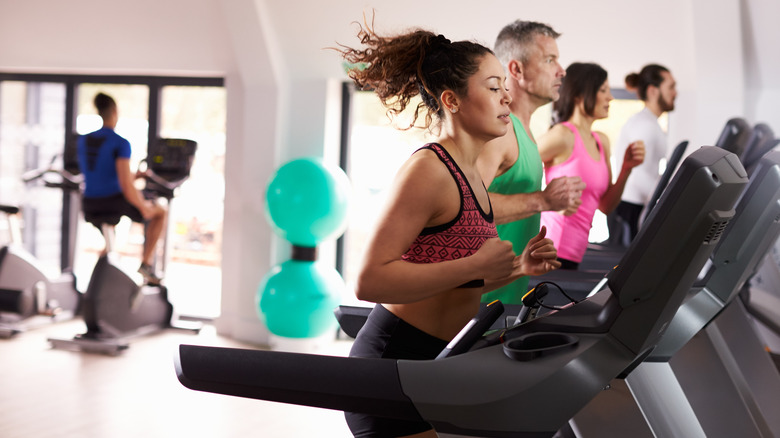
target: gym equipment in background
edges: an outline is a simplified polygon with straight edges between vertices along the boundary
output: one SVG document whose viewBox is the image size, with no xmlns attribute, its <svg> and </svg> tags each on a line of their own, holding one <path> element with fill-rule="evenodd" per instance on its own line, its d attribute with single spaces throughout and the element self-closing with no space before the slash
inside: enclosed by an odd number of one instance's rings
<svg viewBox="0 0 780 438">
<path fill-rule="evenodd" d="M 54 278 L 49 278 L 36 258 L 22 246 L 21 231 L 18 218 L 20 207 L 11 205 L 0 205 L 0 209 L 7 219 L 10 242 L 0 249 L 0 338 L 8 338 L 24 331 L 54 322 L 66 320 L 75 317 L 79 310 L 81 295 L 76 288 L 76 279 L 72 272 L 72 257 L 63 262 L 61 274 Z M 66 198 L 79 192 L 80 178 L 64 169 L 55 169 L 54 164 L 60 156 L 54 156 L 47 167 L 25 173 L 22 178 L 27 184 L 42 180 L 45 186 L 62 190 Z M 71 239 L 75 241 L 75 236 L 71 233 Z"/>
<path fill-rule="evenodd" d="M 468 352 L 438 360 L 423 361 L 355 358 L 181 345 L 174 363 L 179 380 L 187 387 L 196 390 L 398 418 L 429 421 L 441 432 L 500 437 L 550 437 L 617 376 L 629 374 L 653 350 L 708 258 L 734 212 L 734 207 L 747 182 L 746 172 L 735 155 L 718 148 L 705 147 L 688 156 L 619 266 L 609 274 L 606 287 L 586 300 L 480 339 Z"/>
<path fill-rule="evenodd" d="M 338 271 L 316 260 L 316 246 L 325 240 L 337 237 L 343 233 L 346 226 L 349 195 L 351 189 L 348 178 L 341 168 L 325 166 L 320 159 L 302 158 L 291 161 L 280 167 L 271 178 L 266 191 L 266 215 L 276 234 L 292 243 L 292 259 L 274 267 L 266 274 L 257 290 L 257 301 L 258 313 L 272 334 L 290 338 L 307 338 L 316 337 L 335 327 L 332 311 L 339 303 L 346 289 L 344 282 Z"/>
<path fill-rule="evenodd" d="M 776 366 L 780 369 L 780 240 L 778 240 L 762 262 L 755 275 L 741 292 L 739 297 L 760 337 L 766 349 L 770 354 Z"/>
<path fill-rule="evenodd" d="M 708 263 L 656 347 L 644 362 L 623 381 L 616 381 L 572 419 L 571 429 L 577 437 L 603 437 L 620 436 L 626 429 L 650 436 L 780 436 L 780 419 L 775 414 L 780 402 L 780 375 L 750 324 L 743 303 L 735 298 L 747 289 L 760 264 L 780 234 L 780 151 L 767 153 L 757 166 L 729 224 Z"/>
<path fill-rule="evenodd" d="M 754 126 L 750 136 L 747 141 L 743 155 L 740 158 L 750 175 L 760 159 L 767 153 L 777 147 L 780 143 L 780 139 L 776 139 L 772 130 L 766 123 L 759 123 Z"/>
<path fill-rule="evenodd" d="M 196 322 L 175 320 L 172 304 L 168 300 L 167 288 L 163 285 L 139 284 L 136 280 L 137 275 L 128 274 L 118 264 L 117 255 L 113 251 L 113 226 L 119 222 L 121 215 L 103 216 L 88 216 L 84 219 L 101 229 L 107 242 L 107 253 L 99 258 L 95 266 L 83 299 L 83 318 L 88 330 L 72 339 L 49 338 L 50 345 L 57 348 L 116 355 L 129 347 L 128 339 L 169 328 L 176 328 L 198 332 L 203 324 Z M 159 139 L 150 145 L 146 162 L 147 168 L 146 185 L 142 192 L 146 198 L 166 198 L 169 210 L 176 191 L 188 178 L 198 144 L 192 140 L 178 139 Z M 167 233 L 165 231 L 161 256 L 163 267 L 167 258 Z"/>
<path fill-rule="evenodd" d="M 733 153 L 739 157 L 743 156 L 748 140 L 751 135 L 752 129 L 750 125 L 744 118 L 738 117 L 733 117 L 727 121 L 717 140 L 713 146 L 719 147 Z"/>
</svg>

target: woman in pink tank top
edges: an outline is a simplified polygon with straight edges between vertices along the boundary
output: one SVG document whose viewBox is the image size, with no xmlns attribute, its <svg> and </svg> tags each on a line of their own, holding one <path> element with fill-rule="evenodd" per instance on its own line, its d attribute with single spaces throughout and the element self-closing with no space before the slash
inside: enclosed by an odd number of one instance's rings
<svg viewBox="0 0 780 438">
<path fill-rule="evenodd" d="M 554 103 L 554 112 L 557 123 L 539 139 L 538 146 L 545 169 L 546 182 L 561 176 L 579 176 L 587 184 L 582 196 L 582 203 L 576 213 L 566 216 L 557 212 L 542 212 L 541 224 L 548 229 L 547 237 L 554 241 L 564 269 L 576 269 L 583 257 L 588 244 L 588 238 L 596 208 L 607 214 L 616 207 L 620 200 L 627 179 L 633 168 L 642 163 L 644 156 L 644 144 L 640 141 L 629 146 L 624 157 L 620 173 L 613 184 L 610 164 L 610 144 L 606 135 L 591 131 L 594 120 L 608 117 L 609 103 L 612 99 L 606 71 L 595 63 L 573 63 L 567 69 L 558 101 Z"/>
</svg>

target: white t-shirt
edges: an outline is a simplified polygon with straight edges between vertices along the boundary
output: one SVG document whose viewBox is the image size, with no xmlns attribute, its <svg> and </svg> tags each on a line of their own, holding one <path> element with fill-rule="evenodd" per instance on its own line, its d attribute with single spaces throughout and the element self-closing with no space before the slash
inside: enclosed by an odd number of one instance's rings
<svg viewBox="0 0 780 438">
<path fill-rule="evenodd" d="M 644 142 L 646 151 L 644 160 L 642 164 L 632 169 L 622 195 L 622 200 L 628 202 L 641 205 L 646 205 L 652 196 L 662 173 L 661 167 L 661 161 L 667 157 L 667 136 L 658 123 L 658 118 L 646 107 L 641 111 L 630 117 L 621 129 L 616 146 L 612 155 L 614 157 L 616 170 L 612 173 L 617 175 L 621 168 L 625 152 L 629 144 L 639 140 Z"/>
</svg>

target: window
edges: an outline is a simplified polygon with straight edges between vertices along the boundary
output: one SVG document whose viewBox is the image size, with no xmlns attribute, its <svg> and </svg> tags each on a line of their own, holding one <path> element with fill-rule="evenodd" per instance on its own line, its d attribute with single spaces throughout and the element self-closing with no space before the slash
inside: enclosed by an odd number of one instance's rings
<svg viewBox="0 0 780 438">
<path fill-rule="evenodd" d="M 166 278 L 170 299 L 180 315 L 211 318 L 219 315 L 221 279 L 220 260 L 224 187 L 224 174 L 226 94 L 222 78 L 197 78 L 130 76 L 47 75 L 0 73 L 0 203 L 21 203 L 24 208 L 24 236 L 28 248 L 53 277 L 61 268 L 72 267 L 77 276 L 79 290 L 85 290 L 96 259 L 103 246 L 102 236 L 94 227 L 83 222 L 77 209 L 73 218 L 68 215 L 69 203 L 60 192 L 39 184 L 24 184 L 20 178 L 24 172 L 44 166 L 64 151 L 65 140 L 73 133 L 86 134 L 103 125 L 92 104 L 94 96 L 101 91 L 111 95 L 117 101 L 120 117 L 116 131 L 130 141 L 132 147 L 131 168 L 135 168 L 145 156 L 149 138 L 170 137 L 192 139 L 199 144 L 189 181 L 182 185 L 171 205 L 169 221 L 169 259 Z M 137 269 L 143 240 L 141 227 L 125 219 L 117 229 L 117 243 L 125 243 L 119 248 L 123 265 L 132 273 Z M 61 159 L 54 166 L 62 167 Z"/>
<path fill-rule="evenodd" d="M 349 292 L 344 301 L 356 300 L 351 292 L 354 288 L 354 283 L 367 239 L 384 204 L 390 184 L 398 169 L 415 150 L 436 137 L 422 128 L 412 128 L 404 131 L 396 128 L 409 126 L 413 112 L 419 102 L 419 98 L 412 101 L 402 114 L 391 121 L 388 117 L 386 110 L 373 92 L 357 91 L 348 94 L 351 124 L 349 130 L 350 134 L 346 151 L 347 171 L 353 188 L 349 221 L 347 230 L 344 235 L 342 273 Z"/>
<path fill-rule="evenodd" d="M 183 314 L 215 317 L 219 315 L 221 280 L 222 222 L 224 207 L 224 168 L 226 140 L 226 90 L 222 87 L 188 86 L 164 86 L 162 90 L 161 100 L 162 104 L 160 128 L 160 136 L 164 138 L 184 138 L 196 141 L 198 146 L 189 181 L 181 186 L 169 210 L 169 247 L 171 254 L 166 281 L 170 291 L 172 301 L 177 303 L 177 311 Z"/>
<path fill-rule="evenodd" d="M 22 210 L 22 238 L 25 249 L 34 254 L 47 274 L 56 275 L 59 263 L 61 216 L 63 196 L 61 191 L 45 187 L 40 181 L 25 183 L 22 176 L 27 172 L 48 165 L 62 150 L 62 141 L 65 132 L 64 99 L 66 91 L 63 84 L 47 82 L 1 81 L 0 89 L 0 202 L 18 205 Z"/>
</svg>

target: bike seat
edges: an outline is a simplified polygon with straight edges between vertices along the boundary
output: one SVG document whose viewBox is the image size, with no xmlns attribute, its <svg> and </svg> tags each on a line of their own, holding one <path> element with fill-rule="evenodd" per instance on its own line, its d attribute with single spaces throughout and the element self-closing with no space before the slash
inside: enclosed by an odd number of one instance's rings
<svg viewBox="0 0 780 438">
<path fill-rule="evenodd" d="M 0 211 L 10 215 L 19 213 L 20 209 L 18 206 L 4 205 L 0 205 Z"/>
</svg>

